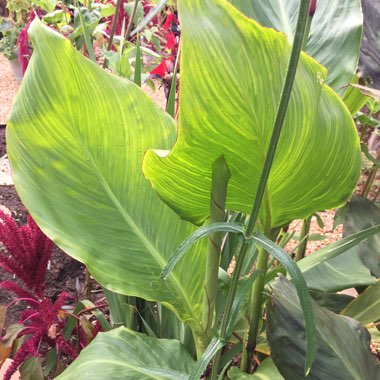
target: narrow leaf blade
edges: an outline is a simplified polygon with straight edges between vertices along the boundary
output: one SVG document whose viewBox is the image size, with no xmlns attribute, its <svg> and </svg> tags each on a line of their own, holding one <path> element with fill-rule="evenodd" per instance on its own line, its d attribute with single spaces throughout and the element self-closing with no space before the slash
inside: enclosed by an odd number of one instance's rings
<svg viewBox="0 0 380 380">
<path fill-rule="evenodd" d="M 302 273 L 297 265 L 282 248 L 278 246 L 259 232 L 255 232 L 253 238 L 254 241 L 283 264 L 289 273 L 296 287 L 305 323 L 307 346 L 305 361 L 305 374 L 306 376 L 309 372 L 314 359 L 316 344 L 315 340 L 316 334 L 315 324 L 311 302 L 311 298 L 308 290 L 307 285 Z"/>
</svg>

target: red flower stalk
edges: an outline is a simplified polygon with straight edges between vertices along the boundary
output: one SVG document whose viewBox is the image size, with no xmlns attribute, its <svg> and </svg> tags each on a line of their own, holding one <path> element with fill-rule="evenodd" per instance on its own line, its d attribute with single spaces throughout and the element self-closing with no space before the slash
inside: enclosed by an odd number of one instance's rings
<svg viewBox="0 0 380 380">
<path fill-rule="evenodd" d="M 126 29 L 129 22 L 129 18 L 128 14 L 125 10 L 124 7 L 128 2 L 128 0 L 121 0 L 120 8 L 116 22 L 115 35 L 120 35 L 122 30 L 123 20 L 125 23 L 125 27 Z M 152 7 L 152 5 L 149 0 L 144 0 L 140 3 L 143 5 L 144 15 L 145 16 L 148 14 Z M 112 25 L 114 21 L 114 16 L 111 16 L 107 19 L 110 21 L 110 25 Z M 152 20 L 154 23 L 158 21 L 158 19 L 156 15 Z M 110 2 L 115 5 L 116 2 L 111 0 Z"/>
<path fill-rule="evenodd" d="M 44 296 L 45 278 L 48 262 L 50 260 L 53 246 L 51 241 L 42 232 L 30 216 L 26 225 L 19 227 L 13 219 L 0 211 L 0 241 L 4 246 L 7 252 L 0 252 L 0 267 L 19 278 L 24 284 L 25 289 L 12 281 L 0 281 L 0 287 L 16 294 L 19 298 L 8 305 L 8 307 L 18 301 L 24 301 L 28 306 L 20 315 L 19 324 L 23 325 L 23 329 L 19 333 L 17 338 L 24 336 L 27 338 L 14 356 L 12 364 L 5 373 L 4 380 L 10 380 L 11 377 L 28 356 L 44 357 L 51 348 L 55 347 L 58 354 L 64 354 L 70 359 L 75 359 L 80 349 L 88 344 L 87 336 L 82 326 L 78 324 L 76 330 L 79 346 L 77 347 L 70 341 L 64 339 L 63 332 L 65 321 L 62 317 L 62 307 L 66 301 L 72 297 L 66 292 L 62 292 L 54 303 Z M 95 334 L 101 328 L 95 324 L 94 330 Z"/>
<path fill-rule="evenodd" d="M 18 227 L 17 223 L 9 216 L 0 211 L 0 240 L 4 245 L 7 252 L 0 252 L 0 267 L 19 278 L 24 283 L 28 293 L 34 293 L 37 297 L 42 298 L 45 290 L 45 276 L 48 263 L 51 257 L 53 245 L 50 239 L 47 238 L 39 228 L 32 218 L 28 215 L 28 223 L 22 227 Z M 13 291 L 20 296 L 21 288 L 15 288 L 11 289 L 9 284 L 5 282 L 4 286 Z M 3 287 L 3 283 L 0 283 L 0 287 Z"/>
<path fill-rule="evenodd" d="M 309 16 L 313 17 L 315 13 L 317 4 L 317 0 L 312 0 L 310 1 L 309 10 Z"/>
<path fill-rule="evenodd" d="M 63 292 L 54 303 L 45 298 L 39 301 L 32 302 L 28 302 L 31 306 L 22 312 L 20 318 L 19 323 L 24 325 L 24 329 L 18 334 L 18 337 L 24 336 L 28 337 L 14 356 L 12 365 L 7 371 L 3 380 L 9 380 L 22 362 L 29 356 L 44 357 L 51 347 L 56 347 L 58 353 L 65 353 L 69 358 L 73 359 L 77 356 L 77 352 L 74 346 L 63 338 L 62 333 L 65 321 L 60 316 L 61 309 L 66 300 L 72 298 L 68 293 Z M 47 343 L 47 345 L 40 344 L 43 342 Z"/>
<path fill-rule="evenodd" d="M 17 42 L 17 46 L 19 47 L 19 54 L 18 59 L 21 65 L 22 71 L 23 75 L 24 74 L 27 68 L 29 61 L 31 57 L 31 53 L 29 48 L 28 45 L 28 31 L 31 23 L 34 19 L 36 14 L 34 10 L 32 10 L 29 15 L 29 21 L 24 28 L 20 31 Z"/>
</svg>

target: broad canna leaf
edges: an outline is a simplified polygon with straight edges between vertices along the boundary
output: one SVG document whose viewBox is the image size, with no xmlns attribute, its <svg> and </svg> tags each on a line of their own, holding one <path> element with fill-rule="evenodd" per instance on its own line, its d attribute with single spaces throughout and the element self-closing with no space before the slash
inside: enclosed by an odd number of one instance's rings
<svg viewBox="0 0 380 380">
<path fill-rule="evenodd" d="M 56 380 L 66 380 L 77 379 L 96 380 L 100 379 L 117 380 L 137 379 L 142 380 L 154 379 L 187 380 L 190 372 L 195 363 L 191 356 L 177 340 L 158 339 L 120 327 L 109 332 L 98 334 L 92 343 L 81 352 L 79 356 Z"/>
<path fill-rule="evenodd" d="M 370 271 L 362 261 L 358 253 L 357 249 L 378 235 L 380 231 L 380 224 L 357 232 L 340 240 L 320 249 L 312 255 L 309 255 L 296 263 L 300 268 L 306 281 L 308 288 L 322 292 L 335 292 L 347 288 L 360 286 L 373 285 L 377 283 L 376 278 L 372 276 Z"/>
<path fill-rule="evenodd" d="M 178 0 L 182 28 L 181 83 L 178 139 L 171 152 L 148 151 L 144 161 L 144 172 L 160 195 L 182 218 L 200 224 L 208 217 L 212 162 L 224 154 L 231 175 L 228 189 L 227 208 L 249 214 L 268 146 L 291 48 L 285 34 L 263 27 L 249 19 L 225 0 Z M 271 220 L 272 227 L 280 226 L 294 219 L 303 218 L 318 210 L 331 208 L 344 203 L 352 191 L 360 173 L 360 153 L 358 137 L 351 116 L 337 95 L 325 83 L 326 69 L 311 58 L 302 53 L 281 138 L 268 182 L 265 211 L 264 206 L 260 216 Z"/>
<path fill-rule="evenodd" d="M 341 312 L 342 315 L 348 316 L 357 320 L 364 324 L 366 324 L 380 320 L 380 284 L 374 286 L 370 286 L 366 288 L 364 292 L 363 292 L 344 308 Z"/>
<path fill-rule="evenodd" d="M 353 234 L 363 230 L 380 224 L 380 209 L 367 199 L 355 195 L 347 204 L 344 208 L 343 213 L 343 236 L 350 236 Z M 369 238 L 358 245 L 354 249 L 356 253 L 360 258 L 366 267 L 370 270 L 372 274 L 378 278 L 380 278 L 380 233 L 377 234 Z"/>
<path fill-rule="evenodd" d="M 372 285 L 376 284 L 376 278 L 371 275 L 370 271 L 362 262 L 355 248 L 351 248 L 337 257 L 335 257 L 312 268 L 303 272 L 308 288 L 311 289 L 323 292 L 334 292 L 353 287 Z"/>
<path fill-rule="evenodd" d="M 166 149 L 175 138 L 174 120 L 155 106 L 147 95 L 136 85 L 107 73 L 75 51 L 69 41 L 37 20 L 31 26 L 29 34 L 34 48 L 33 56 L 12 110 L 7 129 L 8 152 L 17 189 L 23 202 L 45 233 L 68 254 L 85 263 L 94 277 L 105 287 L 116 292 L 161 302 L 172 309 L 195 329 L 199 327 L 196 321 L 200 318 L 204 269 L 203 242 L 198 243 L 177 267 L 165 284 L 160 279 L 160 273 L 171 254 L 194 229 L 192 225 L 182 221 L 161 201 L 143 176 L 141 169 L 143 156 L 146 149 L 159 146 Z"/>
<path fill-rule="evenodd" d="M 292 283 L 281 276 L 272 286 L 272 293 L 267 303 L 267 336 L 271 350 L 273 360 L 282 376 L 286 379 L 294 379 L 323 380 L 327 379 L 342 380 L 371 380 L 380 378 L 380 365 L 373 356 L 370 349 L 370 337 L 368 331 L 358 322 L 353 319 L 337 315 L 321 307 L 313 300 L 313 308 L 317 330 L 316 343 L 317 347 L 312 367 L 308 377 L 303 376 L 303 364 L 306 348 L 303 317 L 295 288 Z"/>
<path fill-rule="evenodd" d="M 363 18 L 360 0 L 316 0 L 316 6 L 310 27 L 309 36 L 304 50 L 327 68 L 328 73 L 326 82 L 336 91 L 342 95 L 345 91 L 344 86 L 350 82 L 355 73 L 358 61 L 363 24 Z M 290 42 L 293 41 L 296 28 L 299 0 L 268 0 L 264 1 L 246 0 L 228 0 L 249 17 L 253 18 L 264 26 L 271 27 L 286 34 Z"/>
<path fill-rule="evenodd" d="M 360 54 L 359 67 L 365 79 L 369 82 L 370 86 L 375 88 L 380 89 L 380 0 L 362 0 L 362 4 L 364 16 L 364 28 Z"/>
<path fill-rule="evenodd" d="M 311 291 L 310 294 L 315 301 L 321 306 L 335 313 L 339 314 L 351 301 L 355 299 L 354 297 L 345 294 L 335 293 L 324 293 L 315 291 Z"/>
<path fill-rule="evenodd" d="M 232 367 L 228 372 L 228 378 L 232 380 L 285 380 L 281 375 L 273 362 L 271 358 L 266 358 L 260 365 L 254 374 L 248 374 L 242 371 L 236 367 Z"/>
</svg>

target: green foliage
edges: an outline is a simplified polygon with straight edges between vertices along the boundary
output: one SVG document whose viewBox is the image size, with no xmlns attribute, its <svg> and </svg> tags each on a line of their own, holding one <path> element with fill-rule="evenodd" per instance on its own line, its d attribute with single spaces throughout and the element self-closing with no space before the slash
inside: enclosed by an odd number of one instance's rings
<svg viewBox="0 0 380 380">
<path fill-rule="evenodd" d="M 31 25 L 30 34 L 35 50 L 19 99 L 10 119 L 7 139 L 14 172 L 19 181 L 18 190 L 25 204 L 45 231 L 63 250 L 86 264 L 94 277 L 104 286 L 116 292 L 161 302 L 175 311 L 178 316 L 199 331 L 200 308 L 205 256 L 201 255 L 202 243 L 192 248 L 192 253 L 176 269 L 166 285 L 160 281 L 160 274 L 170 255 L 186 236 L 194 230 L 194 226 L 180 220 L 170 209 L 161 202 L 141 172 L 141 164 L 145 150 L 152 147 L 168 147 L 175 139 L 174 122 L 163 111 L 159 110 L 139 88 L 130 82 L 111 75 L 102 70 L 75 51 L 68 40 L 37 21 Z M 68 105 L 69 109 L 45 108 L 41 100 L 46 93 L 50 99 L 60 99 L 59 103 Z M 16 142 L 20 139 L 25 140 L 26 146 L 31 155 L 26 161 L 22 159 L 24 155 L 23 148 Z M 38 171 L 38 166 L 44 162 L 56 163 L 59 167 L 58 172 L 53 165 Z M 46 206 L 58 200 L 59 212 Z M 72 72 L 86 80 L 72 81 Z M 26 183 L 34 183 L 35 191 L 24 191 L 29 187 Z M 16 125 L 33 125 L 37 128 L 15 128 Z M 22 109 L 31 111 L 27 117 L 23 117 Z M 39 186 L 52 190 L 44 192 L 38 191 Z M 55 77 L 54 82 L 45 81 L 45 77 Z M 43 108 L 45 116 L 41 121 L 39 114 Z M 198 268 L 196 272 L 188 271 L 189 266 Z M 30 91 L 34 93 L 33 97 L 24 96 Z M 41 146 L 37 141 L 45 141 L 47 145 Z M 41 78 L 37 73 L 43 71 L 45 75 Z M 40 145 L 38 152 L 32 146 Z M 63 155 L 71 158 L 61 161 Z M 79 241 L 86 241 L 85 248 Z M 82 100 L 72 103 L 73 98 Z"/>
<path fill-rule="evenodd" d="M 232 176 L 228 185 L 227 208 L 246 213 L 250 212 L 263 165 L 280 96 L 290 51 L 289 43 L 284 35 L 263 27 L 245 17 L 231 6 L 219 7 L 214 0 L 205 4 L 201 1 L 183 2 L 179 3 L 182 14 L 181 23 L 182 29 L 181 82 L 178 138 L 170 153 L 148 151 L 144 161 L 144 173 L 163 200 L 182 217 L 200 225 L 209 215 L 209 197 L 211 186 L 211 164 L 223 153 Z M 268 219 L 271 227 L 281 226 L 294 219 L 306 217 L 316 211 L 341 205 L 347 200 L 354 187 L 360 173 L 359 143 L 355 127 L 349 114 L 339 98 L 325 83 L 326 69 L 306 55 L 302 53 L 282 133 L 267 186 L 267 195 L 261 213 L 261 220 Z M 223 45 L 223 49 L 209 49 L 210 45 L 217 46 Z M 219 15 L 211 22 L 207 22 L 212 14 Z"/>
<path fill-rule="evenodd" d="M 22 27 L 21 25 L 17 25 L 13 20 L 5 18 L 0 18 L 0 32 L 4 35 L 0 40 L 0 53 L 4 54 L 5 57 L 10 60 L 16 60 L 18 57 L 18 49 L 16 45 L 17 43 L 18 35 Z"/>
<path fill-rule="evenodd" d="M 313 301 L 313 308 L 317 332 L 316 341 L 317 348 L 314 362 L 309 377 L 303 377 L 303 370 L 302 359 L 305 353 L 304 326 L 302 314 L 294 286 L 285 277 L 280 277 L 272 286 L 272 291 L 267 304 L 267 311 L 268 327 L 267 336 L 272 353 L 273 360 L 284 379 L 301 379 L 320 380 L 325 379 L 354 380 L 358 379 L 369 380 L 380 378 L 380 365 L 372 355 L 369 347 L 370 339 L 367 330 L 358 322 L 350 318 L 339 316 L 319 306 Z"/>
<path fill-rule="evenodd" d="M 261 363 L 259 368 L 253 375 L 249 375 L 246 373 L 240 370 L 236 367 L 232 367 L 228 372 L 229 379 L 234 380 L 282 380 L 284 379 L 278 371 L 271 358 L 267 358 Z"/>
<path fill-rule="evenodd" d="M 380 76 L 379 72 L 380 52 L 380 31 L 379 27 L 380 7 L 380 0 L 362 0 L 362 4 L 364 16 L 364 24 L 363 41 L 361 46 L 359 66 L 366 81 L 374 88 L 380 88 Z"/>
<path fill-rule="evenodd" d="M 376 225 L 362 231 L 358 231 L 354 236 L 350 236 L 328 245 L 319 250 L 312 255 L 308 256 L 297 263 L 301 270 L 305 278 L 309 288 L 323 292 L 332 292 L 356 286 L 372 285 L 376 283 L 376 279 L 371 275 L 370 271 L 363 263 L 356 250 L 359 243 L 367 238 L 374 239 L 379 235 L 380 225 Z"/>
<path fill-rule="evenodd" d="M 229 377 L 239 379 L 281 379 L 276 366 L 285 378 L 302 378 L 311 365 L 315 344 L 317 348 L 311 378 L 326 365 L 328 354 L 335 372 L 349 377 L 359 368 L 376 377 L 379 371 L 371 358 L 364 329 L 357 323 L 332 313 L 311 302 L 307 287 L 320 291 L 319 300 L 330 307 L 337 295 L 325 294 L 350 286 L 377 283 L 359 257 L 348 250 L 380 230 L 378 225 L 361 232 L 363 225 L 357 226 L 354 235 L 296 263 L 274 241 L 281 226 L 296 218 L 305 218 L 320 210 L 342 205 L 351 195 L 360 172 L 360 146 L 351 114 L 339 97 L 325 82 L 326 78 L 336 86 L 347 78 L 358 49 L 357 35 L 360 28 L 357 1 L 350 1 L 351 7 L 334 3 L 340 19 L 352 15 L 355 21 L 352 28 L 343 28 L 344 37 L 356 40 L 351 52 L 345 42 L 342 50 L 325 25 L 332 13 L 316 31 L 329 40 L 325 53 L 338 48 L 341 61 L 345 56 L 349 62 L 346 72 L 337 66 L 329 76 L 322 65 L 306 54 L 301 53 L 292 93 L 281 101 L 280 108 L 286 115 L 278 147 L 270 141 L 286 74 L 296 70 L 298 57 L 288 72 L 287 67 L 292 48 L 286 36 L 247 18 L 225 0 L 182 0 L 178 2 L 181 22 L 180 100 L 178 130 L 174 118 L 156 107 L 140 87 L 141 54 L 149 49 L 139 43 L 150 36 L 142 30 L 152 15 L 141 19 L 131 35 L 141 31 L 137 48 L 125 40 L 125 24 L 120 37 L 112 39 L 105 54 L 111 70 L 125 78 L 134 78 L 137 85 L 108 73 L 79 54 L 68 40 L 36 20 L 31 24 L 30 37 L 35 50 L 7 126 L 8 152 L 17 189 L 23 202 L 46 234 L 67 253 L 86 264 L 94 278 L 105 287 L 115 325 L 125 323 L 136 329 L 135 309 L 139 314 L 138 296 L 148 312 L 139 315 L 139 326 L 147 336 L 122 327 L 99 335 L 59 379 L 106 377 L 110 379 L 198 379 L 215 355 L 211 380 L 217 380 L 219 370 L 243 349 L 242 368 L 252 367 L 243 346 L 248 342 L 250 359 L 262 330 L 266 329 L 275 360 L 266 359 L 254 374 L 244 374 L 235 368 L 229 371 Z M 98 7 L 77 7 L 72 39 L 79 50 L 87 50 L 94 61 L 91 42 L 106 11 Z M 220 281 L 213 275 L 207 289 L 206 244 L 201 238 L 210 235 L 217 252 L 225 237 L 221 232 L 234 232 L 222 254 L 222 267 L 227 270 L 233 254 L 237 260 L 233 277 L 222 271 Z M 215 196 L 223 188 L 211 189 L 214 161 L 223 156 L 230 175 L 225 206 Z M 219 209 L 218 221 L 223 220 L 225 209 L 241 212 L 230 219 L 241 222 L 210 224 L 199 229 L 179 217 L 201 224 L 210 216 L 210 203 Z M 261 201 L 251 208 L 260 182 L 264 195 L 258 224 L 250 212 L 259 210 Z M 268 300 L 268 324 L 262 318 L 266 285 L 274 289 Z M 270 168 L 268 146 L 276 153 L 267 186 L 263 168 Z M 296 288 L 282 277 L 273 284 L 275 274 L 287 271 L 292 277 Z M 313 33 L 308 41 L 315 41 L 319 55 L 325 47 Z M 335 328 L 342 332 L 336 344 L 329 340 Z M 221 358 L 220 348 L 228 342 L 233 347 Z M 289 337 L 291 348 L 276 342 L 284 336 Z M 174 116 L 175 96 L 173 91 L 168 110 Z M 60 22 L 60 14 L 49 14 L 48 22 Z M 347 352 L 346 329 L 350 346 L 357 346 L 353 354 Z M 97 319 L 109 330 L 108 322 L 98 312 Z M 254 273 L 240 280 L 240 275 L 251 271 L 258 256 Z M 348 369 L 343 364 L 353 361 L 352 354 L 359 362 Z M 174 340 L 161 340 L 159 336 L 180 339 L 187 347 Z M 346 299 L 334 311 L 340 311 L 350 301 Z M 166 4 L 159 0 L 154 15 Z M 72 329 L 74 318 L 70 318 L 67 327 Z M 212 263 L 218 269 L 219 257 Z"/>
<path fill-rule="evenodd" d="M 351 199 L 344 208 L 343 232 L 343 236 L 349 236 L 366 228 L 372 227 L 380 224 L 380 210 L 370 201 L 364 198 L 356 196 Z M 353 248 L 365 266 L 369 269 L 372 274 L 378 278 L 380 278 L 380 252 L 378 248 L 380 247 L 380 234 L 377 234 Z"/>
<path fill-rule="evenodd" d="M 375 322 L 379 319 L 380 315 L 380 287 L 378 283 L 376 286 L 370 286 L 362 293 L 355 299 L 350 302 L 345 309 L 341 311 L 342 315 L 348 316 L 357 320 L 364 324 L 367 324 L 371 322 Z"/>
<path fill-rule="evenodd" d="M 326 67 L 328 71 L 326 81 L 338 94 L 342 94 L 346 91 L 344 86 L 350 83 L 357 67 L 359 49 L 361 40 L 363 19 L 360 0 L 333 0 L 331 1 L 317 1 L 315 12 L 312 17 L 308 39 L 304 51 Z M 267 27 L 271 27 L 286 34 L 289 40 L 293 42 L 297 19 L 298 0 L 271 0 L 261 1 L 239 0 L 228 0 L 247 15 Z"/>
<path fill-rule="evenodd" d="M 70 380 L 74 378 L 93 380 L 103 379 L 118 380 L 137 379 L 141 380 L 156 379 L 186 380 L 191 369 L 195 362 L 190 355 L 178 341 L 172 340 L 161 340 L 154 338 L 121 327 L 103 334 L 99 334 L 94 340 L 90 350 L 83 350 L 77 360 L 61 375 L 56 378 L 58 380 Z"/>
</svg>

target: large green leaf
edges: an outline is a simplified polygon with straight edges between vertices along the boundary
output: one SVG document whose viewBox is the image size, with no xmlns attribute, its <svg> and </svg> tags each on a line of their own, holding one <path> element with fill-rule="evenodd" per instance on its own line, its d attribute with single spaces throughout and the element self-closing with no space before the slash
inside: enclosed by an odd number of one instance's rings
<svg viewBox="0 0 380 380">
<path fill-rule="evenodd" d="M 69 41 L 38 21 L 34 21 L 29 32 L 34 49 L 33 56 L 12 110 L 7 129 L 8 152 L 17 189 L 23 202 L 46 234 L 66 252 L 87 265 L 91 273 L 103 286 L 116 292 L 158 301 L 171 308 L 184 320 L 193 324 L 193 328 L 197 328 L 197 321 L 200 317 L 204 271 L 203 243 L 198 243 L 173 272 L 166 284 L 160 280 L 160 274 L 172 252 L 195 228 L 188 223 L 183 222 L 160 200 L 142 174 L 141 164 L 145 149 L 160 146 L 164 148 L 171 144 L 175 137 L 174 121 L 154 105 L 148 96 L 132 83 L 109 74 L 102 70 L 75 51 Z"/>
<path fill-rule="evenodd" d="M 148 151 L 144 163 L 144 172 L 160 195 L 181 217 L 200 224 L 208 216 L 212 163 L 223 154 L 231 174 L 228 190 L 227 208 L 249 214 L 269 142 L 291 48 L 285 35 L 264 27 L 247 18 L 225 0 L 183 0 L 178 2 L 181 20 L 182 36 L 181 65 L 181 84 L 178 139 L 171 153 Z M 355 127 L 349 113 L 337 95 L 325 84 L 326 70 L 313 59 L 302 53 L 283 130 L 269 180 L 266 201 L 267 216 L 271 218 L 272 226 L 278 226 L 297 218 L 303 218 L 317 210 L 330 208 L 342 204 L 353 190 L 360 171 L 360 149 Z"/>
<path fill-rule="evenodd" d="M 254 374 L 248 374 L 242 371 L 237 367 L 232 367 L 228 372 L 228 378 L 232 380 L 282 380 L 284 379 L 278 371 L 271 358 L 266 358 L 260 365 Z"/>
<path fill-rule="evenodd" d="M 333 292 L 352 287 L 376 284 L 376 278 L 372 276 L 369 269 L 362 262 L 356 250 L 359 244 L 363 244 L 364 240 L 372 238 L 380 232 L 380 224 L 375 226 L 371 226 L 363 231 L 359 231 L 352 235 L 331 244 L 304 258 L 297 263 L 301 270 L 309 288 L 323 292 Z"/>
<path fill-rule="evenodd" d="M 106 333 L 100 333 L 89 346 L 82 351 L 79 356 L 56 380 L 69 380 L 76 379 L 97 380 L 102 379 L 117 380 L 137 379 L 141 380 L 156 379 L 187 380 L 190 372 L 195 363 L 191 356 L 178 341 L 153 338 L 121 327 Z"/>
<path fill-rule="evenodd" d="M 380 365 L 373 356 L 370 349 L 370 337 L 367 330 L 358 322 L 350 318 L 337 315 L 321 307 L 313 300 L 313 308 L 316 324 L 317 333 L 316 342 L 317 348 L 311 371 L 307 379 L 312 380 L 372 380 L 380 378 Z M 272 293 L 267 304 L 267 336 L 272 354 L 273 360 L 282 376 L 286 379 L 304 379 L 303 370 L 303 363 L 306 349 L 304 320 L 295 288 L 290 281 L 281 276 L 272 286 Z"/>
<path fill-rule="evenodd" d="M 380 0 L 362 0 L 362 4 L 364 16 L 364 27 L 363 38 L 361 48 L 359 66 L 363 74 L 370 83 L 371 87 L 374 87 L 380 89 Z"/>
<path fill-rule="evenodd" d="M 318 265 L 309 270 L 303 272 L 303 274 L 309 289 L 317 290 L 323 292 L 334 292 L 353 287 L 371 285 L 376 284 L 376 278 L 372 276 L 369 270 L 362 262 L 354 247 L 342 254 Z"/>
<path fill-rule="evenodd" d="M 321 306 L 325 308 L 338 314 L 353 300 L 356 298 L 345 294 L 335 293 L 325 293 L 314 291 L 310 291 L 310 294 L 315 301 Z"/>
<path fill-rule="evenodd" d="M 344 310 L 340 311 L 342 315 L 348 316 L 357 320 L 364 324 L 378 321 L 380 318 L 380 284 L 375 286 L 370 286 L 349 304 L 347 306 Z"/>
<path fill-rule="evenodd" d="M 373 203 L 366 199 L 355 195 L 347 204 L 344 208 L 343 213 L 343 236 L 350 236 L 355 233 L 371 227 L 380 224 L 380 210 Z M 380 278 L 380 232 L 364 241 L 354 248 L 355 252 L 359 255 L 363 263 L 368 267 L 372 274 L 378 278 Z"/>
<path fill-rule="evenodd" d="M 349 83 L 355 73 L 358 61 L 362 30 L 363 18 L 360 0 L 318 0 L 315 13 L 313 17 L 307 42 L 304 50 L 328 69 L 327 83 L 336 91 L 342 94 L 345 90 L 344 85 Z M 246 0 L 228 0 L 249 17 L 254 19 L 263 25 L 284 32 L 292 43 L 294 37 L 297 19 L 299 0 L 268 0 L 264 1 Z"/>
</svg>

